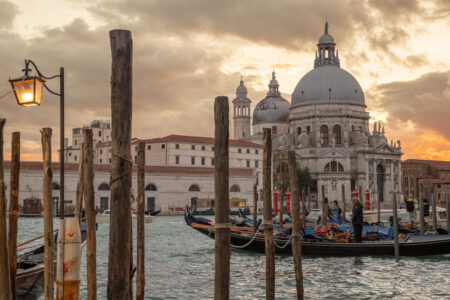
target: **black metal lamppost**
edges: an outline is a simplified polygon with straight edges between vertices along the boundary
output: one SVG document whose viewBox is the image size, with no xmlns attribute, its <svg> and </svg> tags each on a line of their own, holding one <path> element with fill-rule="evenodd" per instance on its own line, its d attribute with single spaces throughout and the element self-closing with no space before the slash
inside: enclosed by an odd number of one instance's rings
<svg viewBox="0 0 450 300">
<path fill-rule="evenodd" d="M 24 107 L 40 105 L 44 86 L 49 93 L 60 97 L 60 164 L 60 201 L 59 205 L 60 227 L 62 235 L 58 240 L 58 244 L 57 259 L 61 270 L 56 271 L 61 275 L 56 277 L 60 282 L 64 282 L 64 274 L 63 270 L 64 266 L 64 239 L 65 235 L 64 208 L 64 155 L 65 151 L 64 146 L 64 68 L 60 67 L 60 74 L 48 77 L 43 75 L 32 60 L 25 60 L 25 67 L 22 71 L 25 73 L 23 76 L 9 80 L 14 91 L 15 97 L 19 105 Z M 46 80 L 50 80 L 56 78 L 60 78 L 60 89 L 59 93 L 51 90 L 45 83 Z M 32 65 L 38 76 L 28 75 L 32 71 L 29 66 Z M 63 285 L 60 290 L 63 294 Z"/>
</svg>

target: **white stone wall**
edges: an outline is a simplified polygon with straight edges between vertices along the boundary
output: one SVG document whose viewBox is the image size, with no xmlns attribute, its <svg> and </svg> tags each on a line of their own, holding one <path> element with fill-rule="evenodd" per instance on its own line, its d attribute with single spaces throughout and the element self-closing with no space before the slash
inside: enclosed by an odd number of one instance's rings
<svg viewBox="0 0 450 300">
<path fill-rule="evenodd" d="M 214 174 L 165 174 L 145 173 L 145 184 L 153 184 L 157 187 L 157 191 L 146 191 L 145 196 L 146 202 L 148 197 L 156 197 L 156 207 L 161 209 L 163 213 L 169 213 L 172 206 L 180 209 L 185 207 L 185 205 L 190 205 L 192 197 L 203 198 L 214 198 Z M 25 198 L 33 197 L 43 200 L 43 175 L 42 170 L 36 170 L 32 171 L 22 170 L 20 174 L 19 199 L 19 204 L 22 205 Z M 230 193 L 230 198 L 236 197 L 237 198 L 247 199 L 247 203 L 249 207 L 253 207 L 253 185 L 255 182 L 255 176 L 231 176 L 229 181 L 231 186 L 236 184 L 240 187 L 240 192 L 234 193 Z M 78 172 L 65 171 L 65 200 L 66 204 L 76 205 L 76 189 L 78 178 Z M 110 178 L 110 172 L 96 172 L 94 178 L 95 204 L 100 208 L 100 197 L 107 197 L 109 202 L 110 196 L 110 191 L 98 190 L 99 186 L 104 183 L 109 184 Z M 6 197 L 9 204 L 9 193 L 10 189 L 9 184 L 10 171 L 5 169 Z M 136 174 L 133 173 L 132 193 L 137 200 Z M 194 184 L 200 186 L 200 192 L 189 192 L 189 187 Z M 59 172 L 54 171 L 53 176 L 53 182 L 59 184 Z M 60 194 L 60 190 L 53 190 L 53 197 L 59 198 Z M 134 208 L 136 203 L 131 203 Z"/>
</svg>

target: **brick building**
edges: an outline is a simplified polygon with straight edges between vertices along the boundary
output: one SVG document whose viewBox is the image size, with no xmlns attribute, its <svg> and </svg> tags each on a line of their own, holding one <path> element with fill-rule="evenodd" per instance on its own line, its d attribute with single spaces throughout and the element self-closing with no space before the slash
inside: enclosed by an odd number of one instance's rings
<svg viewBox="0 0 450 300">
<path fill-rule="evenodd" d="M 417 199 L 426 199 L 430 202 L 432 194 L 437 200 L 437 205 L 444 207 L 445 205 L 445 193 L 449 198 L 450 194 L 450 161 L 418 160 L 420 159 L 409 159 L 402 162 L 402 167 L 403 182 L 402 187 L 405 195 L 412 194 Z"/>
</svg>

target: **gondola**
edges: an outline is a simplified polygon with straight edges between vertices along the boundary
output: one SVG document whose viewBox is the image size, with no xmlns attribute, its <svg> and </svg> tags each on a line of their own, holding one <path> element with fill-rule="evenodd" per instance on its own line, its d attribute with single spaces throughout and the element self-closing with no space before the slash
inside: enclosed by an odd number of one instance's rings
<svg viewBox="0 0 450 300">
<path fill-rule="evenodd" d="M 161 209 L 154 211 L 156 210 L 151 209 L 150 211 L 146 211 L 145 214 L 148 215 L 154 216 L 158 215 L 161 211 Z"/>
<path fill-rule="evenodd" d="M 301 247 L 303 255 L 328 256 L 394 256 L 394 241 L 390 239 L 371 241 L 364 241 L 361 243 L 347 242 L 336 242 L 333 240 L 322 240 L 313 238 L 306 235 L 302 241 Z M 399 244 L 400 255 L 405 256 L 422 256 L 448 254 L 450 253 L 450 235 L 441 235 L 423 236 L 408 234 Z M 232 227 L 231 232 L 231 247 L 243 250 L 265 253 L 265 239 L 263 233 L 258 233 L 254 234 L 251 230 L 242 230 Z M 185 215 L 185 220 L 187 225 L 210 238 L 214 239 L 215 235 L 214 223 L 207 219 L 194 217 L 186 208 Z M 290 236 L 282 236 L 274 235 L 276 254 L 292 254 L 292 247 Z"/>
<path fill-rule="evenodd" d="M 17 299 L 26 300 L 35 300 L 42 296 L 44 292 L 44 245 L 20 255 L 17 257 L 16 293 Z M 86 239 L 86 228 L 84 222 L 82 222 L 81 235 L 81 242 L 83 243 Z M 56 271 L 56 246 L 55 249 L 55 257 L 54 266 Z M 55 233 L 55 247 L 56 245 L 57 236 Z"/>
</svg>

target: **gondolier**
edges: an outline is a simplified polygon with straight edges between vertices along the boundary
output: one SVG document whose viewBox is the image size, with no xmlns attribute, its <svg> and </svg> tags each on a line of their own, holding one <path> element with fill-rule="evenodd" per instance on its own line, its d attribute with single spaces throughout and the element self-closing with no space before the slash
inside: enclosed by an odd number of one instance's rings
<svg viewBox="0 0 450 300">
<path fill-rule="evenodd" d="M 353 230 L 354 228 L 355 242 L 357 243 L 361 243 L 362 241 L 363 218 L 363 210 L 358 198 L 354 197 L 353 200 L 352 220 Z"/>
<path fill-rule="evenodd" d="M 417 221 L 416 208 L 417 200 L 413 198 L 412 194 L 411 193 L 406 201 L 405 200 L 406 208 L 407 212 L 408 212 L 410 224 L 413 225 L 414 222 Z"/>
</svg>

